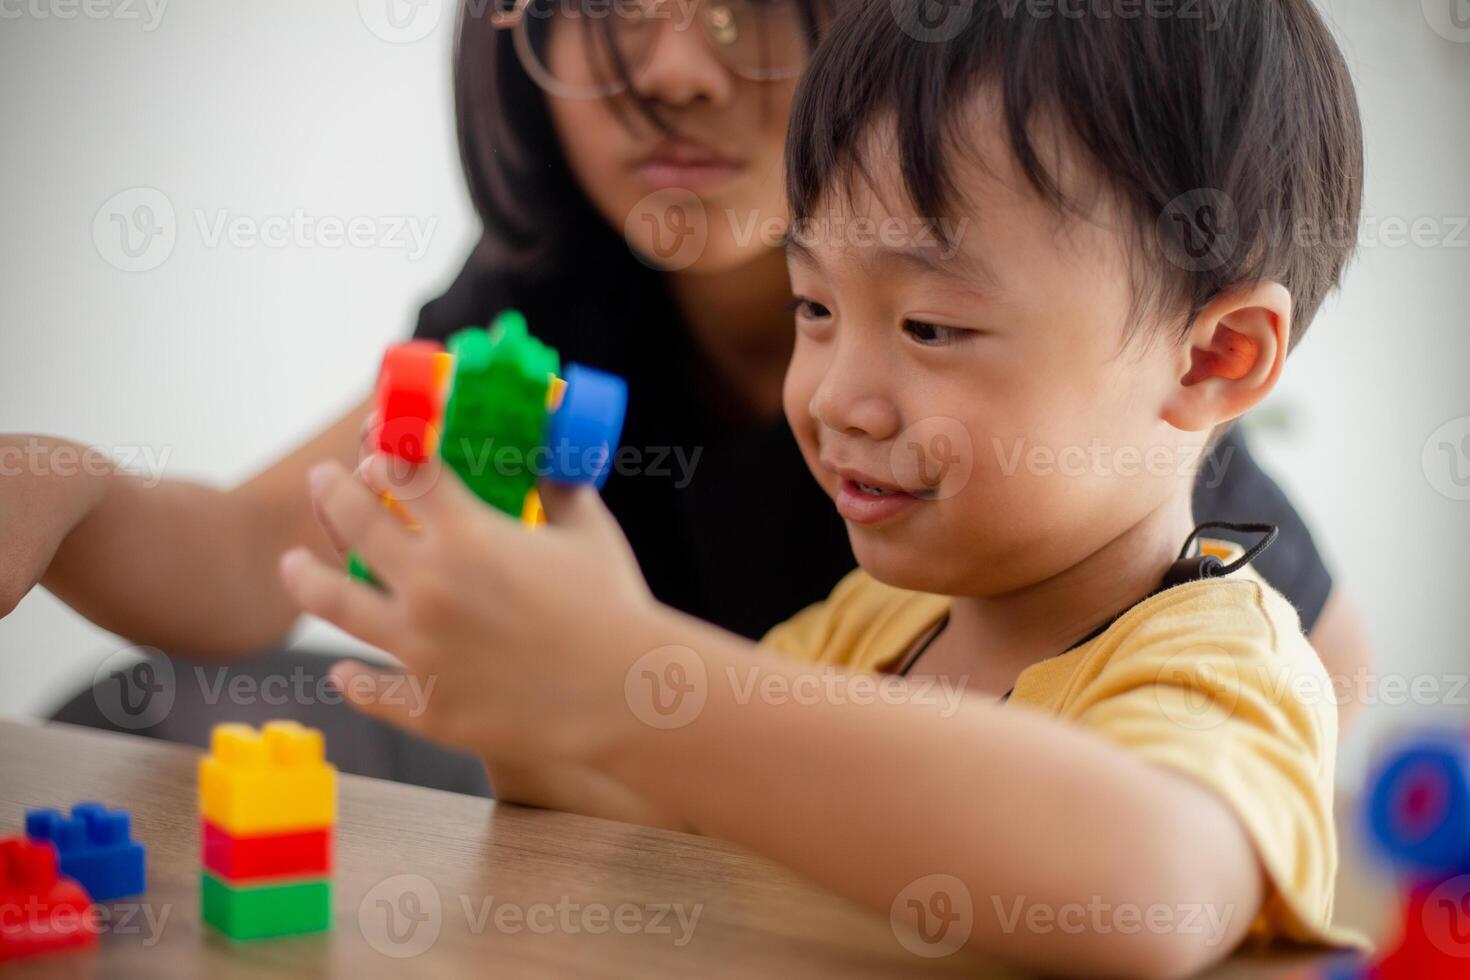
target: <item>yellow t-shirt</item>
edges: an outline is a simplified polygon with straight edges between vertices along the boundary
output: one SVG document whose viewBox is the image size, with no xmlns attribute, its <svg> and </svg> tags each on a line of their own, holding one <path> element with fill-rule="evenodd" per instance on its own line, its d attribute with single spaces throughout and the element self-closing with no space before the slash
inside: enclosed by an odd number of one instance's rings
<svg viewBox="0 0 1470 980">
<path fill-rule="evenodd" d="M 1095 638 L 1021 671 L 1007 704 L 1025 706 L 1083 726 L 1148 759 L 1184 773 L 1212 788 L 1233 810 L 1250 837 L 1269 876 L 1268 892 L 1248 937 L 1255 943 L 1274 939 L 1361 947 L 1363 938 L 1331 925 L 1338 852 L 1333 810 L 1333 776 L 1337 737 L 1337 712 L 1326 670 L 1302 633 L 1295 609 L 1248 565 L 1226 577 L 1186 583 L 1157 594 L 1136 605 Z M 949 611 L 950 598 L 887 587 L 859 569 L 842 580 L 828 598 L 771 630 L 762 644 L 792 659 L 871 672 L 895 669 L 915 643 Z M 1204 549 L 1231 561 L 1242 551 L 1229 542 L 1209 541 Z"/>
</svg>

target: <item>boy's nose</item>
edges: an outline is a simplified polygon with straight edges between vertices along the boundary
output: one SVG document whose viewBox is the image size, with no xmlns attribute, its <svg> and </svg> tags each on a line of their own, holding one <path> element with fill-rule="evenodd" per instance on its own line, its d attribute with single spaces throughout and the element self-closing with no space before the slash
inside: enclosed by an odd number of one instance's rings
<svg viewBox="0 0 1470 980">
<path fill-rule="evenodd" d="M 894 439 L 901 427 L 900 415 L 881 381 L 883 367 L 877 360 L 855 351 L 844 354 L 839 351 L 813 394 L 809 409 L 813 418 L 826 428 L 838 433 L 880 441 Z"/>
<path fill-rule="evenodd" d="M 716 105 L 726 105 L 734 92 L 734 78 L 703 37 L 699 21 L 700 9 L 693 0 L 668 0 L 656 5 L 651 28 L 655 33 L 646 61 L 633 75 L 632 88 L 644 97 L 671 107 L 681 107 L 702 99 Z"/>
</svg>

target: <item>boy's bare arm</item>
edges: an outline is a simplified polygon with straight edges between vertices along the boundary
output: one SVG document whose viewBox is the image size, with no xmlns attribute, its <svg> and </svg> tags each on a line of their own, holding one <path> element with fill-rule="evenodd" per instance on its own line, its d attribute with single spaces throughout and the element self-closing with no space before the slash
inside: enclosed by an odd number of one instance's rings
<svg viewBox="0 0 1470 980">
<path fill-rule="evenodd" d="M 885 913 L 918 880 L 938 873 L 958 879 L 975 916 L 968 943 L 984 952 L 1047 971 L 1136 977 L 1183 976 L 1225 955 L 1247 931 L 1266 894 L 1263 872 L 1242 824 L 1222 800 L 1206 789 L 1084 730 L 1022 708 L 963 698 L 951 713 L 915 699 L 770 696 L 769 691 L 805 691 L 813 672 L 654 601 L 626 541 L 592 489 L 541 488 L 549 525 L 536 534 L 476 501 L 461 481 L 431 469 L 402 485 L 375 459 L 356 478 L 332 464 L 313 470 L 309 477 L 324 520 L 392 584 L 387 593 L 364 587 L 306 552 L 283 555 L 282 577 L 301 607 L 398 656 L 408 670 L 436 687 L 419 711 L 385 695 L 400 684 L 355 661 L 334 667 L 333 680 L 355 708 L 435 740 L 537 768 L 591 769 L 659 811 L 764 854 Z M 1009 918 L 1018 904 L 1055 916 L 1106 905 L 1215 915 L 1216 929 L 1035 929 Z M 374 492 L 408 489 L 423 529 L 412 535 L 378 504 Z M 851 683 L 873 685 L 873 677 L 849 674 Z"/>
<path fill-rule="evenodd" d="M 695 832 L 693 825 L 655 807 L 648 800 L 618 781 L 593 769 L 565 765 L 529 766 L 486 760 L 486 767 L 496 800 L 687 832 Z"/>
<path fill-rule="evenodd" d="M 274 563 L 282 550 L 298 544 L 336 561 L 332 544 L 313 516 L 303 476 L 312 463 L 331 458 L 350 466 L 357 459 L 362 421 L 371 404 L 365 400 L 271 467 L 235 489 L 223 490 L 178 480 L 156 482 L 114 469 L 102 475 L 73 471 L 67 477 L 23 473 L 6 479 L 0 499 L 15 521 L 32 526 L 39 582 L 90 620 L 133 641 L 175 651 L 222 656 L 256 651 L 281 640 L 299 614 L 281 587 Z M 36 580 L 21 569 L 2 569 L 13 594 L 0 612 L 3 616 Z M 34 445 L 38 437 L 4 437 L 4 443 Z"/>
<path fill-rule="evenodd" d="M 600 763 L 608 774 L 668 812 L 682 814 L 707 833 L 750 847 L 874 908 L 887 909 L 912 882 L 931 874 L 951 874 L 964 884 L 961 899 L 974 911 L 970 946 L 1038 970 L 1104 976 L 1185 976 L 1228 954 L 1245 935 L 1263 899 L 1264 873 L 1244 829 L 1224 802 L 1196 781 L 1141 760 L 1091 733 L 1032 712 L 966 697 L 949 717 L 933 704 L 745 697 L 771 680 L 792 685 L 810 669 L 751 649 L 748 643 L 694 620 L 670 612 L 656 631 L 658 643 L 696 648 L 707 669 L 707 701 L 688 724 L 655 732 L 631 718 L 617 727 L 621 737 L 607 739 Z M 1136 930 L 1062 929 L 1064 915 L 1099 906 L 1171 909 L 1175 925 L 1202 909 L 1198 923 L 1220 922 L 1220 930 Z M 1028 931 L 1026 914 L 1037 907 L 1056 927 Z"/>
</svg>

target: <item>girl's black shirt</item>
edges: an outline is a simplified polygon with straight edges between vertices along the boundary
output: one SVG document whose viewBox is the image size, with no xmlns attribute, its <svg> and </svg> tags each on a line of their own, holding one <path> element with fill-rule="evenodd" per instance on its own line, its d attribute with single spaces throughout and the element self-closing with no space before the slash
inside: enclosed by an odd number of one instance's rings
<svg viewBox="0 0 1470 980">
<path fill-rule="evenodd" d="M 577 285 L 502 275 L 473 256 L 447 292 L 423 306 L 414 336 L 442 341 L 464 326 L 484 326 L 504 307 L 523 311 L 532 332 L 559 351 L 563 363 L 577 362 L 621 374 L 629 383 L 629 403 L 622 447 L 602 496 L 627 535 L 651 590 L 662 602 L 753 639 L 806 606 L 824 598 L 855 563 L 842 519 L 808 471 L 786 422 L 740 425 L 718 410 L 719 398 L 659 276 L 640 266 L 591 265 Z M 1304 523 L 1277 484 L 1258 467 L 1238 429 L 1222 437 L 1199 469 L 1193 503 L 1195 519 L 1277 523 L 1281 537 L 1253 563 L 1259 572 L 1298 608 L 1304 630 L 1312 629 L 1331 590 L 1331 579 Z"/>
</svg>

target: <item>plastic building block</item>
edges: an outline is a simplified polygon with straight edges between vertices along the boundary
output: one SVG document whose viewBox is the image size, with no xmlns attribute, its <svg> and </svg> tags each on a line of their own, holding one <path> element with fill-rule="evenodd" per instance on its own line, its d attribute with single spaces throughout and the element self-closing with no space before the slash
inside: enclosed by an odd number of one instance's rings
<svg viewBox="0 0 1470 980">
<path fill-rule="evenodd" d="M 548 479 L 562 483 L 591 483 L 600 489 L 610 474 L 625 415 L 627 400 L 627 386 L 621 378 L 574 364 L 568 367 L 565 395 L 552 417 L 547 442 L 549 461 Z"/>
<path fill-rule="evenodd" d="M 212 732 L 211 754 L 202 758 L 199 767 L 200 808 L 202 817 L 227 833 L 239 836 L 317 829 L 334 823 L 336 811 L 335 767 L 325 762 L 322 733 L 290 721 L 272 721 L 258 731 L 245 724 L 218 724 Z"/>
<path fill-rule="evenodd" d="M 497 316 L 489 331 L 470 327 L 451 336 L 447 353 L 432 342 L 414 341 L 391 348 L 382 361 L 376 397 L 379 422 L 373 438 L 376 450 L 418 464 L 434 452 L 485 502 L 535 528 L 545 520 L 533 487 L 539 476 L 563 483 L 602 486 L 610 472 L 625 415 L 628 389 L 621 378 L 581 365 L 569 365 L 566 379 L 558 377 L 559 354 L 530 335 L 523 315 L 509 309 Z M 381 585 L 358 555 L 347 558 L 350 576 Z M 398 507 L 399 517 L 413 527 L 410 514 Z"/>
<path fill-rule="evenodd" d="M 431 457 L 436 448 L 438 434 L 436 428 L 442 409 L 446 386 L 452 369 L 452 359 L 437 342 L 418 340 L 394 345 L 385 353 L 380 369 L 376 397 L 378 416 L 372 438 L 377 450 L 414 463 L 420 463 Z"/>
<path fill-rule="evenodd" d="M 537 476 L 532 463 L 546 436 L 548 391 L 560 367 L 557 353 L 528 334 L 524 317 L 513 311 L 501 312 L 488 332 L 474 329 L 460 331 L 449 338 L 449 349 L 455 358 L 454 382 L 445 408 L 440 455 L 478 497 L 507 514 L 518 518 Z"/>
<path fill-rule="evenodd" d="M 206 820 L 202 822 L 203 861 L 205 868 L 221 878 L 235 883 L 258 879 L 292 876 L 323 876 L 331 872 L 331 832 L 327 827 L 290 833 L 241 836 L 232 835 Z"/>
<path fill-rule="evenodd" d="M 1381 854 L 1401 870 L 1410 873 L 1436 874 L 1452 868 L 1470 869 L 1470 751 L 1462 740 L 1443 736 L 1417 738 L 1387 758 L 1375 772 L 1367 802 L 1368 836 Z"/>
<path fill-rule="evenodd" d="M 48 843 L 38 843 L 19 836 L 0 841 L 0 962 L 38 954 L 95 945 L 98 930 L 97 913 L 86 891 L 76 881 L 60 876 L 56 848 Z"/>
<path fill-rule="evenodd" d="M 1353 977 L 1365 980 L 1418 980 L 1422 978 L 1470 978 L 1470 852 L 1470 744 L 1463 735 L 1433 734 L 1410 738 L 1387 754 L 1370 775 L 1363 813 L 1366 834 L 1373 848 L 1394 866 L 1401 880 L 1401 920 L 1397 940 L 1377 962 L 1362 962 L 1328 971 L 1332 979 Z"/>
<path fill-rule="evenodd" d="M 28 810 L 25 820 L 26 835 L 35 842 L 50 842 L 57 850 L 61 874 L 76 880 L 95 902 L 104 902 L 119 898 L 141 894 L 145 891 L 145 848 L 130 837 L 130 814 L 122 809 L 110 810 L 98 803 L 87 802 L 74 805 L 69 819 L 57 810 Z"/>
<path fill-rule="evenodd" d="M 203 921 L 234 939 L 254 939 L 316 931 L 331 927 L 331 841 L 336 812 L 335 768 L 325 762 L 322 733 L 289 721 L 268 722 L 259 732 L 243 724 L 217 724 L 211 738 L 212 754 L 201 760 L 199 785 L 203 871 L 201 877 L 201 916 Z"/>
<path fill-rule="evenodd" d="M 328 880 L 315 880 L 247 887 L 231 886 L 206 870 L 201 875 L 201 914 L 204 921 L 233 939 L 258 939 L 325 930 L 331 926 L 331 886 Z"/>
</svg>

